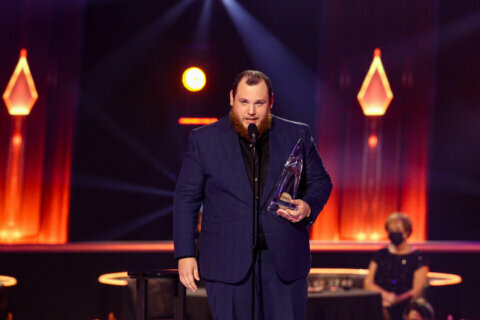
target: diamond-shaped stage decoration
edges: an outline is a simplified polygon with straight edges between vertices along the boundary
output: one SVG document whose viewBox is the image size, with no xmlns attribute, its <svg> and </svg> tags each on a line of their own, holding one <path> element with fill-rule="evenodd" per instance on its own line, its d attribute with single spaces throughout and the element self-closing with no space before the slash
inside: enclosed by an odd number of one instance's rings
<svg viewBox="0 0 480 320">
<path fill-rule="evenodd" d="M 377 48 L 374 52 L 374 58 L 358 94 L 357 98 L 366 116 L 380 116 L 384 115 L 389 105 L 393 98 L 393 94 L 381 60 L 381 51 Z"/>
<path fill-rule="evenodd" d="M 28 115 L 33 107 L 33 106 L 38 98 L 38 94 L 36 90 L 32 76 L 27 61 L 27 53 L 26 49 L 22 49 L 20 53 L 20 57 L 16 67 L 4 93 L 3 98 L 7 107 L 8 111 L 10 115 Z"/>
</svg>

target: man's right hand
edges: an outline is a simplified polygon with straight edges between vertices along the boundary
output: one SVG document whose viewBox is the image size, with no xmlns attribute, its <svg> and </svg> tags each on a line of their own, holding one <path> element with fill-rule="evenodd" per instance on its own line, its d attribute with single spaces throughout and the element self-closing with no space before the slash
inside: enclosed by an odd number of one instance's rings
<svg viewBox="0 0 480 320">
<path fill-rule="evenodd" d="M 181 283 L 187 288 L 195 292 L 197 288 L 195 280 L 199 281 L 200 280 L 197 263 L 195 258 L 191 257 L 185 257 L 187 258 L 182 258 L 178 260 L 178 270 Z"/>
</svg>

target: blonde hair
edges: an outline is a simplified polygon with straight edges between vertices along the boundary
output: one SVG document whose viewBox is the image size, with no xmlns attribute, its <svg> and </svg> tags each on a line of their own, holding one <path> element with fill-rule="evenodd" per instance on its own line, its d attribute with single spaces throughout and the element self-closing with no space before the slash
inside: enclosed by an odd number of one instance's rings
<svg viewBox="0 0 480 320">
<path fill-rule="evenodd" d="M 407 214 L 400 212 L 394 212 L 386 219 L 385 228 L 387 232 L 389 232 L 388 225 L 393 221 L 397 221 L 395 220 L 401 221 L 402 224 L 404 229 L 407 233 L 407 238 L 412 232 L 412 224 L 411 220 Z"/>
</svg>

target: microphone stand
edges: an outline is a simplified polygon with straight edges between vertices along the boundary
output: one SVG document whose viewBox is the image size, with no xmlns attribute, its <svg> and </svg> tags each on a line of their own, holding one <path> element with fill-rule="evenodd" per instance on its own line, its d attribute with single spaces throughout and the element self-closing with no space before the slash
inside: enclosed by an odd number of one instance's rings
<svg viewBox="0 0 480 320">
<path fill-rule="evenodd" d="M 259 195 L 258 196 L 259 188 L 259 181 L 256 161 L 257 163 L 256 144 L 256 133 L 251 134 L 253 149 L 253 181 L 252 218 L 252 263 L 251 267 L 252 277 L 251 299 L 252 297 L 251 319 L 255 320 L 255 284 L 256 262 L 257 240 L 258 235 L 257 222 L 257 218 Z"/>
</svg>

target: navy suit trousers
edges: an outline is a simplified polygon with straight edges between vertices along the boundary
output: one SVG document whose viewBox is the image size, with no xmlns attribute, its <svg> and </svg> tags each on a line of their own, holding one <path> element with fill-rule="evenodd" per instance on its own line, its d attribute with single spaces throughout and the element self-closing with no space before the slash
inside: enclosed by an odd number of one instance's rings
<svg viewBox="0 0 480 320">
<path fill-rule="evenodd" d="M 271 256 L 268 250 L 260 250 L 257 255 L 256 264 L 256 291 L 255 320 L 306 320 L 306 314 L 307 290 L 308 285 L 306 276 L 288 283 L 281 280 L 276 274 Z M 251 320 L 251 272 L 249 272 L 245 279 L 236 284 L 228 284 L 220 282 L 204 280 L 211 312 L 215 320 Z"/>
</svg>

